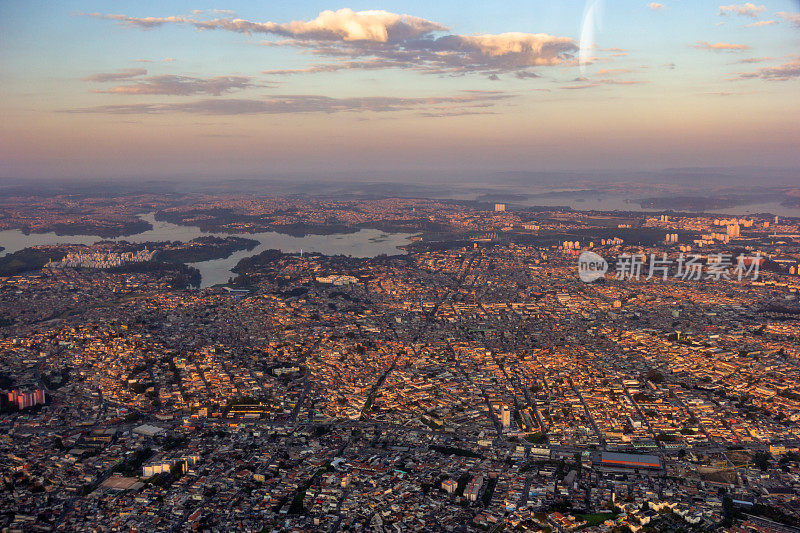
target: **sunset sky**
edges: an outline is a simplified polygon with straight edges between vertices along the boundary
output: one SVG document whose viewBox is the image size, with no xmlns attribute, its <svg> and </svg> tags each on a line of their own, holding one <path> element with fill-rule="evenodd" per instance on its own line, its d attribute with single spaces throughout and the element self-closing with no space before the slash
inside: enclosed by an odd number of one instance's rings
<svg viewBox="0 0 800 533">
<path fill-rule="evenodd" d="M 732 4 L 699 0 L 439 2 L 402 1 L 331 3 L 312 1 L 195 3 L 172 1 L 58 1 L 2 0 L 0 8 L 0 177 L 266 176 L 283 172 L 539 170 L 639 170 L 686 166 L 800 167 L 800 3 L 792 0 Z"/>
</svg>

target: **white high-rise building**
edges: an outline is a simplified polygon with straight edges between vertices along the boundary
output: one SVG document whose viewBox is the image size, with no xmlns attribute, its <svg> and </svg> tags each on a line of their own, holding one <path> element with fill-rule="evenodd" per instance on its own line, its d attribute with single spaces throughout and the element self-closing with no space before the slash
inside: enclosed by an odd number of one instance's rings
<svg viewBox="0 0 800 533">
<path fill-rule="evenodd" d="M 511 424 L 511 414 L 509 409 L 506 405 L 501 408 L 501 421 L 504 428 L 509 428 Z"/>
</svg>

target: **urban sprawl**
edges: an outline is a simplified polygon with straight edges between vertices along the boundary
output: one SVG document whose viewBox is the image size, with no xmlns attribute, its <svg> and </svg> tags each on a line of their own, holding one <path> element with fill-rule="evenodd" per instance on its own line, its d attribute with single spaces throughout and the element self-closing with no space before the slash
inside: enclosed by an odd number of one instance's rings
<svg viewBox="0 0 800 533">
<path fill-rule="evenodd" d="M 22 268 L 6 255 L 0 286 L 0 463 L 3 531 L 273 531 L 278 532 L 529 531 L 665 531 L 800 532 L 800 276 L 800 220 L 766 214 L 735 218 L 691 213 L 608 213 L 415 199 L 327 200 L 209 196 L 184 199 L 124 198 L 116 216 L 113 202 L 33 200 L 0 206 L 4 229 L 68 227 L 74 215 L 83 227 L 137 226 L 134 214 L 155 210 L 158 219 L 234 234 L 287 230 L 320 233 L 370 227 L 415 235 L 398 255 L 363 258 L 268 251 L 240 261 L 228 284 L 199 289 L 174 281 L 184 265 L 158 262 L 158 243 L 137 249 L 113 243 L 34 247 L 16 259 L 35 257 L 36 263 Z M 590 251 L 609 262 L 607 271 L 588 283 L 579 277 L 579 256 Z M 641 276 L 626 275 L 622 258 L 641 257 Z M 687 257 L 702 267 L 697 276 L 679 275 Z M 664 261 L 658 275 L 649 275 L 653 257 Z"/>
</svg>

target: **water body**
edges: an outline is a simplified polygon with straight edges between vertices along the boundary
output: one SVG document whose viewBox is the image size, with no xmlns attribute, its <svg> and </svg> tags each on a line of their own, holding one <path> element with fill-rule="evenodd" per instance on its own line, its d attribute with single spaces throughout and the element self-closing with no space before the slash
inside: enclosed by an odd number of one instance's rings
<svg viewBox="0 0 800 533">
<path fill-rule="evenodd" d="M 663 212 L 670 209 L 643 208 L 636 199 L 619 196 L 598 196 L 588 193 L 584 196 L 577 195 L 559 196 L 533 197 L 519 203 L 526 206 L 567 206 L 576 210 L 587 211 Z M 800 208 L 784 206 L 777 202 L 757 203 L 717 209 L 706 209 L 701 212 L 732 216 L 743 216 L 761 213 L 769 213 L 783 217 L 800 217 Z M 679 212 L 695 212 L 687 209 L 673 209 Z M 513 205 L 518 202 L 509 202 Z"/>
<path fill-rule="evenodd" d="M 135 243 L 173 241 L 187 242 L 200 236 L 236 236 L 257 240 L 260 244 L 252 250 L 241 250 L 226 258 L 190 263 L 202 273 L 202 288 L 226 282 L 233 276 L 230 270 L 243 258 L 258 254 L 267 249 L 278 249 L 284 252 L 317 252 L 327 255 L 343 255 L 355 257 L 374 257 L 381 254 L 394 255 L 400 253 L 398 247 L 409 243 L 412 234 L 402 233 L 386 233 L 379 230 L 365 229 L 350 234 L 310 235 L 303 237 L 295 237 L 274 232 L 234 234 L 204 232 L 195 226 L 184 226 L 156 220 L 153 212 L 139 216 L 152 225 L 152 229 L 138 234 L 110 239 L 90 235 L 62 236 L 51 233 L 25 235 L 19 230 L 0 231 L 0 246 L 5 247 L 0 256 L 15 252 L 31 246 L 67 244 L 81 244 L 90 245 L 103 240 L 126 241 Z"/>
</svg>

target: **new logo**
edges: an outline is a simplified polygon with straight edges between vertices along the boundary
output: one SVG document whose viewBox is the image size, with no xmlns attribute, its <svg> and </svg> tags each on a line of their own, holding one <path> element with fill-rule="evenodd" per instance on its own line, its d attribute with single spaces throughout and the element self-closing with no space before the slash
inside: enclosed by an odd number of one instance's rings
<svg viewBox="0 0 800 533">
<path fill-rule="evenodd" d="M 609 266 L 606 260 L 600 255 L 590 251 L 583 251 L 578 258 L 578 271 L 580 279 L 584 282 L 588 283 L 603 277 L 608 270 Z"/>
</svg>

